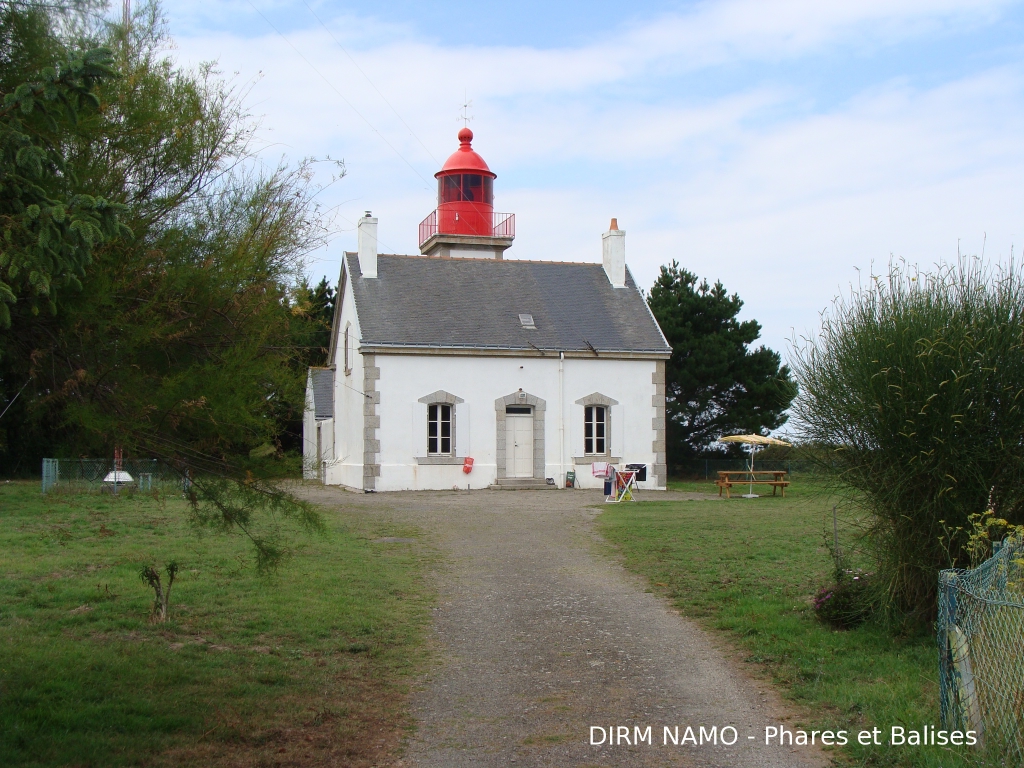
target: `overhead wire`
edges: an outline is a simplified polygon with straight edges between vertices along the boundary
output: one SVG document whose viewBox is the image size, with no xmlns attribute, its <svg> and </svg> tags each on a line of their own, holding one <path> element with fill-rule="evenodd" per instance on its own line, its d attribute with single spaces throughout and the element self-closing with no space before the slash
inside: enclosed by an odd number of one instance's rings
<svg viewBox="0 0 1024 768">
<path fill-rule="evenodd" d="M 9 401 L 7 405 L 1 413 L 0 411 L 0 418 L 2 418 L 18 398 L 22 392 L 28 385 L 32 379 L 31 375 L 29 378 L 14 397 Z"/>
<path fill-rule="evenodd" d="M 395 115 L 402 123 L 425 151 L 437 165 L 441 165 L 440 161 L 432 154 L 430 150 L 401 115 L 360 66 L 308 3 L 303 0 L 303 3 L 341 50 L 374 90 L 389 107 Z"/>
<path fill-rule="evenodd" d="M 249 0 L 247 1 L 250 6 L 307 64 L 346 104 L 359 117 L 363 120 L 366 124 L 430 189 L 431 184 L 394 145 L 390 143 L 387 139 L 344 95 L 286 36 Z"/>
</svg>

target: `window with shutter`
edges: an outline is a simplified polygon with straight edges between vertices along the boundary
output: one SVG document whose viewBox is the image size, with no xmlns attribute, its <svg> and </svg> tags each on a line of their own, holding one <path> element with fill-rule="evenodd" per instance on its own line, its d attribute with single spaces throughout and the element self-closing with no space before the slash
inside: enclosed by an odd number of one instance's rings
<svg viewBox="0 0 1024 768">
<path fill-rule="evenodd" d="M 440 404 L 436 403 L 428 405 L 428 438 L 427 455 L 454 455 L 454 435 L 452 406 L 448 404 Z"/>
<path fill-rule="evenodd" d="M 589 455 L 607 455 L 607 451 L 606 410 L 605 406 L 586 406 L 584 410 L 585 415 L 584 422 L 584 454 Z"/>
</svg>

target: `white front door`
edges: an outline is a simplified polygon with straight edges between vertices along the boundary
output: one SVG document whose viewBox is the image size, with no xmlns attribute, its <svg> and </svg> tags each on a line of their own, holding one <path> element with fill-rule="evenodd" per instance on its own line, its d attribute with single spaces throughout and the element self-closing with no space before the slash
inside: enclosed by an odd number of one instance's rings
<svg viewBox="0 0 1024 768">
<path fill-rule="evenodd" d="M 511 477 L 521 477 L 526 478 L 533 477 L 533 414 L 507 414 L 506 419 L 506 476 Z"/>
</svg>

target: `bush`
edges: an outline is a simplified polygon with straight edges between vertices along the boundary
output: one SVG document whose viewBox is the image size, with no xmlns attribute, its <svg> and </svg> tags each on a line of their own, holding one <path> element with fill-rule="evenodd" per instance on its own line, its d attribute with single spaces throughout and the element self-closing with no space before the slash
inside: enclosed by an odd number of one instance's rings
<svg viewBox="0 0 1024 768">
<path fill-rule="evenodd" d="M 949 542 L 948 530 L 969 527 L 968 516 L 991 501 L 998 514 L 1010 522 L 1021 522 L 1024 499 L 1024 277 L 1016 266 L 990 268 L 975 258 L 925 274 L 891 265 L 888 276 L 837 300 L 823 316 L 820 334 L 796 351 L 794 369 L 801 390 L 794 407 L 799 435 L 810 445 L 819 447 L 815 458 L 868 514 L 867 543 L 877 577 L 871 580 L 889 617 L 914 621 L 930 620 L 936 613 L 937 572 L 942 568 L 968 566 L 971 559 L 964 540 Z"/>
<path fill-rule="evenodd" d="M 870 575 L 860 570 L 838 568 L 834 575 L 834 582 L 821 588 L 816 595 L 813 602 L 814 610 L 818 618 L 831 626 L 842 629 L 852 628 L 864 622 L 872 613 L 873 593 Z"/>
</svg>

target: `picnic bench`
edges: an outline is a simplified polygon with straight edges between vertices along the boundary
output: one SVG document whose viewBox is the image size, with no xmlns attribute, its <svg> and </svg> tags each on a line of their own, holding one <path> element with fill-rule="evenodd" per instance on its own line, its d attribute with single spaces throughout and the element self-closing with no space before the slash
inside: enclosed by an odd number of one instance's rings
<svg viewBox="0 0 1024 768">
<path fill-rule="evenodd" d="M 771 470 L 755 470 L 725 471 L 719 470 L 716 484 L 719 488 L 720 497 L 724 489 L 727 498 L 731 498 L 730 490 L 733 485 L 743 486 L 758 485 L 768 485 L 772 486 L 774 496 L 777 489 L 781 489 L 781 496 L 785 497 L 785 489 L 791 482 L 785 479 L 787 472 Z"/>
</svg>

